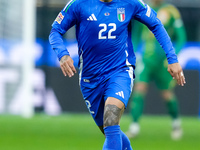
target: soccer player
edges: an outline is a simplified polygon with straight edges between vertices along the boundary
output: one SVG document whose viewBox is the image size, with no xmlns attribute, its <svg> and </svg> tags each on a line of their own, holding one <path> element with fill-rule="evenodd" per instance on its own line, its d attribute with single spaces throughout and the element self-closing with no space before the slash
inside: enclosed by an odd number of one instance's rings
<svg viewBox="0 0 200 150">
<path fill-rule="evenodd" d="M 134 23 L 133 37 L 134 43 L 135 48 L 136 48 L 140 40 L 138 39 L 142 39 L 143 43 L 143 48 L 142 61 L 138 62 L 137 66 L 143 66 L 136 69 L 136 78 L 135 82 L 134 91 L 131 97 L 131 114 L 133 121 L 131 124 L 127 133 L 128 137 L 134 137 L 138 135 L 140 131 L 139 120 L 142 114 L 145 96 L 146 95 L 149 82 L 153 80 L 156 84 L 161 93 L 162 98 L 165 100 L 168 111 L 172 119 L 172 128 L 171 137 L 174 139 L 180 139 L 182 135 L 181 122 L 179 118 L 178 104 L 177 99 L 173 90 L 176 84 L 172 78 L 167 71 L 167 61 L 165 57 L 165 53 L 163 53 L 159 44 L 156 40 L 153 34 L 149 31 L 147 27 L 142 25 L 138 23 Z M 184 26 L 179 12 L 176 7 L 170 4 L 164 2 L 164 0 L 151 0 L 151 6 L 157 13 L 158 18 L 160 19 L 172 40 L 175 44 L 176 53 L 178 53 L 184 45 L 186 40 L 186 36 Z"/>
<path fill-rule="evenodd" d="M 169 37 L 163 26 L 152 9 L 141 0 L 71 0 L 58 15 L 52 26 L 52 29 L 49 38 L 51 46 L 56 53 L 60 62 L 61 69 L 64 75 L 67 76 L 72 77 L 76 71 L 69 53 L 63 43 L 62 37 L 69 28 L 76 25 L 76 37 L 78 42 L 79 64 L 79 81 L 82 94 L 89 111 L 97 125 L 105 136 L 105 141 L 103 146 L 103 150 L 132 150 L 129 139 L 127 137 L 120 129 L 120 119 L 127 105 L 133 86 L 135 62 L 135 55 L 133 51 L 131 40 L 130 23 L 131 19 L 135 19 L 146 25 L 155 35 L 165 51 L 168 61 L 168 69 L 171 75 L 177 80 L 178 84 L 183 86 L 185 82 L 184 74 L 180 65 Z"/>
</svg>

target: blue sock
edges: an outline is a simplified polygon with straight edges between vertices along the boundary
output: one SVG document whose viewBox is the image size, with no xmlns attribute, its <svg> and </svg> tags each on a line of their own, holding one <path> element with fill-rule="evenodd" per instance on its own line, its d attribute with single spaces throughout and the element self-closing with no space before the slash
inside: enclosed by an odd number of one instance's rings
<svg viewBox="0 0 200 150">
<path fill-rule="evenodd" d="M 132 147 L 131 146 L 130 141 L 124 132 L 121 131 L 122 143 L 122 150 L 132 150 Z"/>
<path fill-rule="evenodd" d="M 122 142 L 121 133 L 120 126 L 118 125 L 114 125 L 116 126 L 109 126 L 104 128 L 104 132 L 106 136 L 105 142 L 104 143 L 103 150 L 122 150 Z"/>
</svg>

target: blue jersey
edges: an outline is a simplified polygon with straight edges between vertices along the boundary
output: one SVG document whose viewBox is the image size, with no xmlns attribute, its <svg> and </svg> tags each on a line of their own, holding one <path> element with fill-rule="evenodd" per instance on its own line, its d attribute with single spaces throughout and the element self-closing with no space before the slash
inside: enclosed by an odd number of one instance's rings
<svg viewBox="0 0 200 150">
<path fill-rule="evenodd" d="M 99 80 L 113 74 L 115 72 L 124 68 L 127 69 L 134 66 L 136 61 L 130 36 L 131 32 L 130 23 L 131 19 L 135 19 L 141 22 L 147 26 L 154 34 L 158 41 L 161 45 L 165 51 L 169 64 L 173 63 L 178 62 L 177 57 L 175 53 L 170 39 L 159 19 L 157 19 L 156 14 L 148 5 L 144 4 L 142 0 L 113 0 L 110 2 L 103 2 L 99 0 L 71 0 L 59 14 L 52 26 L 53 28 L 49 38 L 53 49 L 54 49 L 58 56 L 59 60 L 65 55 L 69 55 L 67 50 L 62 41 L 62 35 L 72 26 L 76 25 L 76 36 L 78 43 L 80 77 L 86 81 L 90 82 L 90 80 L 94 79 Z"/>
</svg>

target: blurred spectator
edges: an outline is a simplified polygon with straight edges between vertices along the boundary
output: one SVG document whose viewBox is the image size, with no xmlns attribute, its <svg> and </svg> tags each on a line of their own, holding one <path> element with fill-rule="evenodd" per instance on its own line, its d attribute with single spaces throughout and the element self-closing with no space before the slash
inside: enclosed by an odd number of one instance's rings
<svg viewBox="0 0 200 150">
<path fill-rule="evenodd" d="M 167 71 L 167 65 L 168 65 L 165 54 L 154 36 L 148 29 L 148 28 L 137 22 L 133 22 L 133 32 L 132 36 L 136 52 L 142 49 L 141 56 L 142 54 L 142 58 L 137 61 L 136 75 L 136 79 L 134 88 L 134 92 L 131 97 L 131 111 L 132 121 L 133 121 L 130 125 L 129 130 L 127 134 L 130 138 L 134 137 L 138 135 L 140 131 L 139 120 L 142 114 L 144 105 L 144 101 L 148 86 L 150 81 L 154 81 L 160 91 L 162 98 L 165 100 L 168 111 L 172 119 L 172 131 L 171 135 L 173 139 L 177 139 L 181 138 L 182 134 L 181 122 L 179 118 L 179 112 L 177 99 L 174 92 L 174 88 L 176 84 L 175 82 Z M 171 4 L 164 2 L 164 0 L 151 0 L 150 3 L 151 6 L 157 13 L 158 18 L 160 19 L 168 33 L 175 45 L 176 54 L 178 53 L 184 45 L 186 40 L 186 35 L 185 30 L 181 16 L 177 8 Z M 141 42 L 142 38 L 142 46 L 139 46 Z"/>
</svg>

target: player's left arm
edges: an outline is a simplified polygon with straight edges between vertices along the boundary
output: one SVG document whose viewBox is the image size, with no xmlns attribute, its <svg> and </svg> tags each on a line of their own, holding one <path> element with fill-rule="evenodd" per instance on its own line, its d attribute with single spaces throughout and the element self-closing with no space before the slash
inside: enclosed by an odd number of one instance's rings
<svg viewBox="0 0 200 150">
<path fill-rule="evenodd" d="M 180 14 L 176 17 L 175 15 L 175 20 L 173 26 L 174 26 L 175 38 L 175 45 L 176 53 L 178 54 L 185 44 L 187 39 L 186 35 L 186 31 L 182 20 Z M 177 9 L 177 13 L 179 13 L 178 11 Z"/>
<path fill-rule="evenodd" d="M 183 47 L 186 41 L 186 34 L 184 25 L 182 20 L 181 15 L 177 8 L 175 6 L 171 5 L 170 5 L 169 6 L 158 11 L 157 16 L 160 20 L 164 26 L 165 27 L 171 26 L 172 29 L 173 27 L 174 35 L 173 42 L 175 42 L 175 51 L 177 55 Z M 173 20 L 172 24 L 171 21 L 171 20 Z"/>
<path fill-rule="evenodd" d="M 176 26 L 174 29 L 176 35 L 175 44 L 175 48 L 177 55 L 179 53 L 184 46 L 186 42 L 186 38 L 187 40 L 186 35 L 185 29 L 183 25 L 179 26 Z"/>
<path fill-rule="evenodd" d="M 155 36 L 157 40 L 160 44 L 164 51 L 165 51 L 168 62 L 168 70 L 171 75 L 174 79 L 176 79 L 178 84 L 184 86 L 185 82 L 185 78 L 183 72 L 183 71 L 178 61 L 178 59 L 173 46 L 171 40 L 164 27 L 160 20 L 157 17 L 157 13 L 146 4 L 142 3 L 141 5 L 141 0 L 138 0 L 136 6 L 137 4 L 136 13 L 134 14 L 134 18 L 147 26 L 152 32 Z"/>
</svg>

